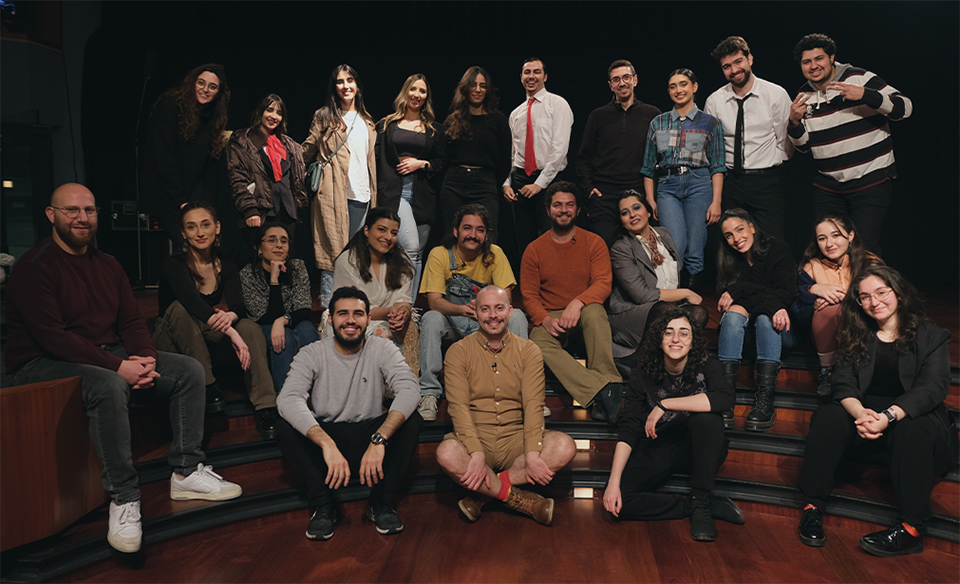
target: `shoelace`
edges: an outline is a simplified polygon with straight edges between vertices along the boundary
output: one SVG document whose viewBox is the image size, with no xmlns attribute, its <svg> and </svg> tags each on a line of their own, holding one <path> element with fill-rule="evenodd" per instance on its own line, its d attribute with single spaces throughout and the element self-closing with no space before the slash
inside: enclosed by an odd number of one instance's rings
<svg viewBox="0 0 960 584">
<path fill-rule="evenodd" d="M 201 462 L 201 468 L 198 472 L 211 476 L 215 478 L 219 481 L 223 481 L 223 477 L 213 471 L 213 467 L 204 465 L 203 466 Z"/>
<path fill-rule="evenodd" d="M 140 521 L 141 518 L 140 513 L 139 506 L 135 505 L 128 505 L 130 504 L 121 506 L 122 510 L 119 519 L 119 523 L 123 525 Z"/>
</svg>

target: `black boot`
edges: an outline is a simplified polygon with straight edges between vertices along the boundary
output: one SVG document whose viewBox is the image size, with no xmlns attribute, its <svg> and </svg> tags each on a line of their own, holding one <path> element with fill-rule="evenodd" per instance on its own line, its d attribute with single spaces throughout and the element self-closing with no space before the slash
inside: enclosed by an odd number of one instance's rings
<svg viewBox="0 0 960 584">
<path fill-rule="evenodd" d="M 690 527 L 690 533 L 693 540 L 698 541 L 711 542 L 717 540 L 717 533 L 715 523 L 711 511 L 709 503 L 709 494 L 702 496 L 692 496 L 688 498 L 687 504 L 689 509 Z"/>
<path fill-rule="evenodd" d="M 206 399 L 205 414 L 211 414 L 219 412 L 223 410 L 226 403 L 216 384 L 206 385 Z"/>
<path fill-rule="evenodd" d="M 737 375 L 740 367 L 740 361 L 720 361 L 724 376 L 730 386 L 735 390 L 736 388 Z M 729 429 L 735 428 L 734 409 L 732 407 L 722 413 L 724 428 Z"/>
<path fill-rule="evenodd" d="M 701 272 L 699 272 L 694 274 L 690 274 L 687 280 L 685 288 L 690 289 L 688 290 L 696 291 L 696 289 L 699 285 Z"/>
<path fill-rule="evenodd" d="M 748 414 L 745 424 L 745 429 L 751 431 L 764 432 L 769 430 L 773 427 L 776 417 L 774 398 L 780 364 L 779 362 L 772 362 L 756 361 L 757 384 L 755 406 Z"/>
</svg>

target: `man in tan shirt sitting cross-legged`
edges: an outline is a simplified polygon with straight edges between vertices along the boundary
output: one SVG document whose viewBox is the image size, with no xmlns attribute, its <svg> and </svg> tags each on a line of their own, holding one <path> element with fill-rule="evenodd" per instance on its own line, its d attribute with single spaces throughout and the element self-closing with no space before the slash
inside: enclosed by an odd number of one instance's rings
<svg viewBox="0 0 960 584">
<path fill-rule="evenodd" d="M 493 497 L 503 501 L 508 508 L 527 514 L 540 523 L 550 525 L 555 501 L 516 487 L 525 483 L 548 484 L 558 470 L 566 466 L 575 454 L 575 444 L 569 436 L 561 432 L 545 430 L 543 412 L 545 391 L 542 355 L 535 344 L 510 332 L 507 326 L 513 311 L 507 291 L 491 284 L 480 291 L 476 299 L 476 314 L 479 330 L 454 344 L 448 351 L 444 363 L 444 373 L 449 412 L 455 431 L 446 435 L 437 450 L 437 460 L 446 473 L 471 492 L 458 506 L 471 523 L 479 518 L 483 505 Z"/>
</svg>

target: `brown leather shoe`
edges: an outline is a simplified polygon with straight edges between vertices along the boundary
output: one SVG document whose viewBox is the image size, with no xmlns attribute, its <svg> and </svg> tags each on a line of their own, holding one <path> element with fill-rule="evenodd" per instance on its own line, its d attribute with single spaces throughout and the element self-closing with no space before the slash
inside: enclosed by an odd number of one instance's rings
<svg viewBox="0 0 960 584">
<path fill-rule="evenodd" d="M 467 496 L 460 500 L 458 504 L 459 508 L 469 522 L 476 522 L 480 517 L 483 505 L 490 501 L 491 497 L 474 492 L 470 492 Z"/>
<path fill-rule="evenodd" d="M 509 508 L 527 515 L 531 517 L 536 521 L 544 525 L 551 525 L 554 507 L 554 500 L 550 498 L 545 498 L 538 494 L 513 487 L 510 491 L 508 498 L 504 504 Z"/>
</svg>

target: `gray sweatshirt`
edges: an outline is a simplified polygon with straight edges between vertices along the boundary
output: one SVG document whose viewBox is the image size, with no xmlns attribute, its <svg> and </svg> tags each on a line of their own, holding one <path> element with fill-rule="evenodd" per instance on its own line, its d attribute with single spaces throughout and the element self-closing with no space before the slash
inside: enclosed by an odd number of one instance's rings
<svg viewBox="0 0 960 584">
<path fill-rule="evenodd" d="M 362 349 L 355 355 L 342 355 L 336 349 L 332 338 L 312 343 L 301 349 L 294 358 L 286 381 L 277 399 L 279 414 L 303 435 L 318 422 L 359 422 L 380 416 L 383 412 L 384 386 L 388 385 L 397 394 L 389 410 L 401 412 L 407 420 L 417 407 L 419 400 L 419 382 L 406 363 L 399 350 L 391 341 L 377 337 L 367 337 Z"/>
</svg>

